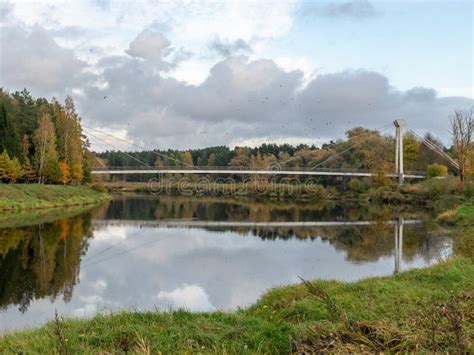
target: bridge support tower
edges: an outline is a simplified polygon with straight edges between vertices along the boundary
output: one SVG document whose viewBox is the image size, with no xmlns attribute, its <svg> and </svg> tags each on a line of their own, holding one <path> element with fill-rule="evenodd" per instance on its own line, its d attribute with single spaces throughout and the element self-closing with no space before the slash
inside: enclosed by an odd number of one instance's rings
<svg viewBox="0 0 474 355">
<path fill-rule="evenodd" d="M 393 122 L 396 128 L 396 140 L 395 159 L 396 173 L 398 177 L 398 182 L 401 186 L 404 182 L 404 163 L 403 144 L 404 128 L 406 124 L 403 119 L 400 119 Z"/>
</svg>

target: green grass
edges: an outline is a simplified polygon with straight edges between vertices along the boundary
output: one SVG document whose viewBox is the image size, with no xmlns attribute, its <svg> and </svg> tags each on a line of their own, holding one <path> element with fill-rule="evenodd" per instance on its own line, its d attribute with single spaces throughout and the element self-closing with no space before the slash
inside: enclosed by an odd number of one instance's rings
<svg viewBox="0 0 474 355">
<path fill-rule="evenodd" d="M 110 197 L 105 193 L 101 193 L 84 186 L 40 185 L 42 184 L 0 184 L 0 211 L 24 210 L 74 206 L 81 206 L 95 204 L 108 199 Z"/>
<path fill-rule="evenodd" d="M 84 206 L 79 206 L 61 207 L 33 210 L 24 210 L 4 211 L 0 213 L 0 224 L 1 228 L 15 228 L 54 222 L 59 219 L 71 218 L 92 210 L 97 207 L 93 205 L 86 205 Z"/>
<path fill-rule="evenodd" d="M 339 352 L 362 351 L 442 351 L 473 350 L 474 328 L 474 305 L 471 296 L 474 289 L 474 264 L 470 259 L 458 258 L 443 262 L 429 268 L 409 271 L 390 277 L 372 278 L 352 283 L 345 283 L 330 281 L 315 281 L 307 285 L 301 284 L 269 290 L 253 307 L 233 312 L 190 313 L 184 310 L 171 312 L 123 312 L 114 314 L 98 315 L 91 319 L 57 319 L 38 329 L 28 330 L 9 333 L 0 338 L 0 353 L 126 353 L 280 353 L 322 351 Z"/>
<path fill-rule="evenodd" d="M 466 203 L 462 205 L 457 208 L 457 213 L 460 218 L 463 219 L 470 218 L 468 217 L 474 216 L 474 199 L 472 202 Z"/>
<path fill-rule="evenodd" d="M 470 223 L 470 222 L 474 223 L 474 200 L 471 200 L 460 205 L 453 209 L 449 209 L 445 211 L 438 216 L 438 221 L 442 223 L 448 224 L 459 225 L 465 225 Z"/>
</svg>

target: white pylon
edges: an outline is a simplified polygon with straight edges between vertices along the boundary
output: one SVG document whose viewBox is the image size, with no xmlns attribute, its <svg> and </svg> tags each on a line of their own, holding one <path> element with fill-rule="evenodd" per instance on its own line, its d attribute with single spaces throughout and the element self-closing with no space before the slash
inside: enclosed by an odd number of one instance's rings
<svg viewBox="0 0 474 355">
<path fill-rule="evenodd" d="M 403 130 L 407 123 L 402 119 L 400 119 L 393 122 L 396 128 L 396 152 L 395 159 L 396 169 L 396 173 L 398 176 L 398 182 L 401 186 L 404 182 L 404 165 L 403 142 L 403 138 L 404 132 Z"/>
</svg>

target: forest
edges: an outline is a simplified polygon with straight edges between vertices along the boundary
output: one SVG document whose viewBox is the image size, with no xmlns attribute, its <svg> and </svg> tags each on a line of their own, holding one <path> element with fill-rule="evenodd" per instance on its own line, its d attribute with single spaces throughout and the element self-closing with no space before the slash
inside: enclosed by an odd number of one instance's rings
<svg viewBox="0 0 474 355">
<path fill-rule="evenodd" d="M 80 123 L 81 119 L 76 112 L 75 105 L 71 97 L 66 98 L 64 104 L 55 99 L 33 98 L 27 89 L 11 94 L 0 88 L 0 181 L 7 183 L 27 183 L 31 182 L 73 184 L 78 184 L 90 181 L 90 163 L 92 156 L 88 149 L 89 145 L 87 138 L 83 136 Z"/>
</svg>

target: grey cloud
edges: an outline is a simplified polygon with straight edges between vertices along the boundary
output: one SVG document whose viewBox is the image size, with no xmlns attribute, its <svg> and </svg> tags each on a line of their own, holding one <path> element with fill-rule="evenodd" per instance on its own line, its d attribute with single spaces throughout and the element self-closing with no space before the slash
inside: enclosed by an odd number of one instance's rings
<svg viewBox="0 0 474 355">
<path fill-rule="evenodd" d="M 3 85 L 10 90 L 19 90 L 26 87 L 37 95 L 59 95 L 63 96 L 82 81 L 82 71 L 85 67 L 86 63 L 76 58 L 73 51 L 59 46 L 46 31 L 40 27 L 36 26 L 26 30 L 17 26 L 6 26 L 0 31 L 1 59 L 0 72 Z"/>
<path fill-rule="evenodd" d="M 434 89 L 418 87 L 405 91 L 394 88 L 385 76 L 371 71 L 357 70 L 320 75 L 305 84 L 302 71 L 286 71 L 269 59 L 250 60 L 243 56 L 230 56 L 214 65 L 205 81 L 199 85 L 191 85 L 163 75 L 157 69 L 157 62 L 163 67 L 163 56 L 170 46 L 168 41 L 155 33 L 140 35 L 130 46 L 131 54 L 103 57 L 94 68 L 98 71 L 84 71 L 86 64 L 76 58 L 73 51 L 58 46 L 49 33 L 37 27 L 26 30 L 14 27 L 4 27 L 0 33 L 1 50 L 1 84 L 10 91 L 28 87 L 35 96 L 56 96 L 61 100 L 74 88 L 81 88 L 81 94 L 74 97 L 80 114 L 86 124 L 127 131 L 130 138 L 151 148 L 185 148 L 234 143 L 249 139 L 271 141 L 284 137 L 309 140 L 328 139 L 342 136 L 346 130 L 355 126 L 380 127 L 396 118 L 405 118 L 410 126 L 422 133 L 428 128 L 447 142 L 450 115 L 454 108 L 468 107 L 474 104 L 474 100 L 460 97 L 439 98 Z M 154 59 L 154 65 L 150 65 L 150 59 Z"/>
<path fill-rule="evenodd" d="M 209 49 L 224 57 L 228 57 L 232 55 L 241 54 L 249 54 L 253 52 L 252 48 L 247 42 L 242 39 L 238 39 L 232 42 L 223 40 L 217 37 L 209 44 Z"/>
<path fill-rule="evenodd" d="M 318 76 L 307 85 L 303 87 L 303 73 L 299 71 L 286 72 L 272 61 L 263 59 L 250 61 L 244 57 L 229 57 L 216 64 L 210 71 L 208 78 L 201 85 L 189 85 L 171 78 L 164 78 L 150 70 L 143 62 L 132 59 L 111 58 L 102 62 L 115 62 L 105 69 L 101 77 L 108 84 L 105 90 L 90 87 L 80 104 L 86 111 L 85 117 L 96 120 L 95 124 L 100 125 L 126 128 L 132 138 L 151 147 L 172 147 L 185 148 L 233 143 L 249 139 L 275 140 L 281 137 L 296 137 L 303 139 L 333 138 L 342 136 L 345 130 L 358 126 L 377 128 L 383 126 L 400 117 L 405 118 L 411 127 L 422 133 L 428 127 L 437 135 L 447 139 L 448 118 L 453 108 L 473 105 L 473 100 L 465 98 L 438 98 L 434 89 L 416 88 L 402 92 L 391 86 L 387 78 L 378 73 L 362 70 L 356 70 Z M 108 100 L 102 100 L 103 95 L 108 95 Z"/>
</svg>

